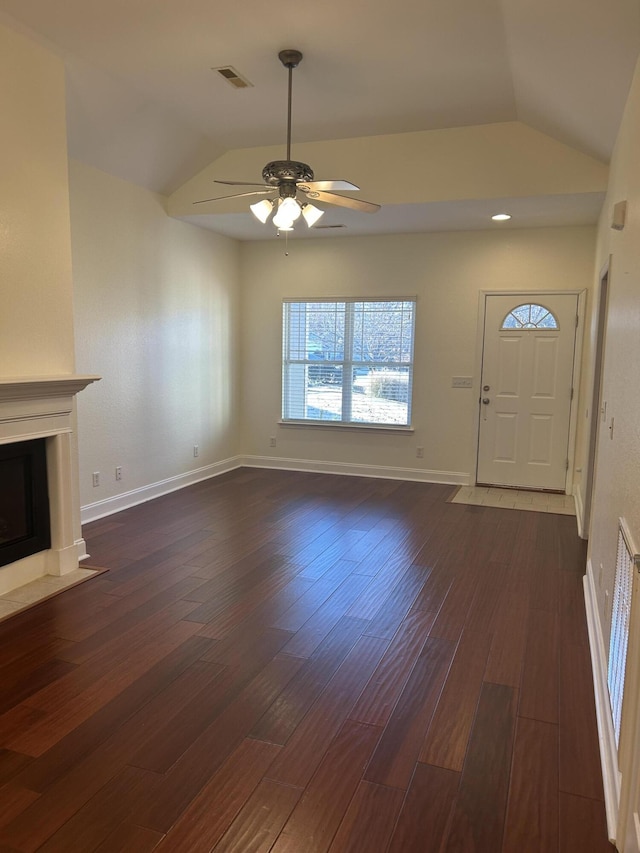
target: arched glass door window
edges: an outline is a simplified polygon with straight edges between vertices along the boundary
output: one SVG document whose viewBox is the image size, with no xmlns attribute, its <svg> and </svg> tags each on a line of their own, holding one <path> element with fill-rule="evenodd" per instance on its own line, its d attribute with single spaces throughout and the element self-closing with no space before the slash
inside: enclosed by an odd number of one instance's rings
<svg viewBox="0 0 640 853">
<path fill-rule="evenodd" d="M 558 329 L 559 325 L 557 320 L 553 313 L 548 309 L 541 305 L 528 303 L 519 305 L 511 310 L 504 319 L 500 330 L 554 329 Z"/>
</svg>

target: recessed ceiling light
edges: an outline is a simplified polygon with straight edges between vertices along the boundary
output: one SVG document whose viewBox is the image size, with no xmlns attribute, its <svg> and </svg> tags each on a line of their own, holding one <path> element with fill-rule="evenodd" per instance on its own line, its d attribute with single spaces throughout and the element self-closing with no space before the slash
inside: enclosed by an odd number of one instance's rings
<svg viewBox="0 0 640 853">
<path fill-rule="evenodd" d="M 499 213 L 491 216 L 492 220 L 497 221 L 506 221 L 511 219 L 512 218 L 510 214 L 504 213 Z"/>
</svg>

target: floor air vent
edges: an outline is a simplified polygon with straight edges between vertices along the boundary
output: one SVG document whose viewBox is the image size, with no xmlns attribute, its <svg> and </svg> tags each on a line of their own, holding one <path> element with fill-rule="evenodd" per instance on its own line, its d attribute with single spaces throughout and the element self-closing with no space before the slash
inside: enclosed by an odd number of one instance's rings
<svg viewBox="0 0 640 853">
<path fill-rule="evenodd" d="M 607 679 L 616 740 L 616 744 L 619 748 L 620 731 L 629 631 L 634 565 L 640 565 L 640 556 L 637 552 L 625 521 L 621 517 L 619 521 L 615 579 L 613 595 L 611 630 Z"/>
</svg>

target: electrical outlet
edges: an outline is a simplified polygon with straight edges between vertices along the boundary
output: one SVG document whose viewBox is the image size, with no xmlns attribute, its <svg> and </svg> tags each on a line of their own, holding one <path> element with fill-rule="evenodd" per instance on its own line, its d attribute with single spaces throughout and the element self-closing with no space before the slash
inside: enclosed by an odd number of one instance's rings
<svg viewBox="0 0 640 853">
<path fill-rule="evenodd" d="M 276 440 L 275 436 L 271 436 L 269 440 L 269 443 L 270 447 L 276 447 Z"/>
<path fill-rule="evenodd" d="M 199 447 L 198 445 L 194 445 L 193 448 L 193 454 L 194 458 L 197 458 L 199 455 Z"/>
<path fill-rule="evenodd" d="M 122 480 L 122 467 L 118 465 L 115 469 L 115 480 L 118 481 Z"/>
<path fill-rule="evenodd" d="M 100 484 L 100 473 L 98 472 L 93 472 L 92 478 L 93 486 L 94 487 L 98 487 Z"/>
<path fill-rule="evenodd" d="M 424 458 L 424 448 L 422 447 L 417 447 L 416 450 L 416 454 L 417 458 Z"/>
</svg>

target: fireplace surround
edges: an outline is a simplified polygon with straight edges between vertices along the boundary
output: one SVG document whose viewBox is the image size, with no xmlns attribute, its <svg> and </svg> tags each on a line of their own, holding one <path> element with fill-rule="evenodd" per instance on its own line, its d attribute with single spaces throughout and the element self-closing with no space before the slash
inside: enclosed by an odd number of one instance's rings
<svg viewBox="0 0 640 853">
<path fill-rule="evenodd" d="M 84 542 L 76 533 L 79 529 L 79 504 L 77 493 L 74 433 L 75 421 L 73 410 L 75 395 L 101 377 L 85 375 L 7 378 L 0 379 L 0 447 L 41 438 L 44 442 L 48 487 L 50 546 L 0 567 L 0 595 L 45 575 L 63 575 L 77 568 L 79 560 L 84 554 Z"/>
</svg>

